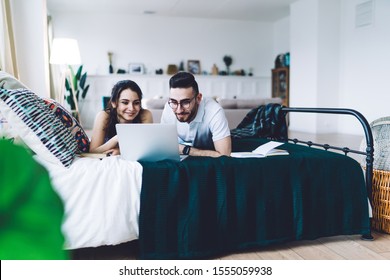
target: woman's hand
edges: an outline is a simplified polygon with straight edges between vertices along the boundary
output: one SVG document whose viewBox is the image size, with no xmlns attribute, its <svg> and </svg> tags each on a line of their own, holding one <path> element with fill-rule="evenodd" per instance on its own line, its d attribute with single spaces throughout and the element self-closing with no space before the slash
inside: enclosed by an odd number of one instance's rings
<svg viewBox="0 0 390 280">
<path fill-rule="evenodd" d="M 117 155 L 120 154 L 119 149 L 118 143 L 118 139 L 117 135 L 113 137 L 110 140 L 103 144 L 93 149 L 90 148 L 90 152 L 97 153 L 101 153 L 113 155 Z"/>
<path fill-rule="evenodd" d="M 110 149 L 104 152 L 106 155 L 107 156 L 111 156 L 120 155 L 120 151 L 118 147 L 115 148 L 111 149 Z"/>
</svg>

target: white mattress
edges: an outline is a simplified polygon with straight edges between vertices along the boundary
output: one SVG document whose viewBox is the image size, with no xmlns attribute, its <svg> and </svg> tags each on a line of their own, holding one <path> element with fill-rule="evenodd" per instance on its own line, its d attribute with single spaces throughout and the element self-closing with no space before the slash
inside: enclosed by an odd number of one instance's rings
<svg viewBox="0 0 390 280">
<path fill-rule="evenodd" d="M 117 156 L 112 156 L 101 160 L 94 158 L 76 158 L 69 169 L 43 160 L 37 157 L 34 158 L 48 170 L 54 188 L 64 202 L 65 212 L 62 230 L 65 237 L 65 249 L 72 249 L 105 245 L 113 245 L 133 240 L 138 238 L 138 220 L 140 205 L 140 196 L 142 180 L 142 166 L 137 162 L 126 161 Z"/>
</svg>

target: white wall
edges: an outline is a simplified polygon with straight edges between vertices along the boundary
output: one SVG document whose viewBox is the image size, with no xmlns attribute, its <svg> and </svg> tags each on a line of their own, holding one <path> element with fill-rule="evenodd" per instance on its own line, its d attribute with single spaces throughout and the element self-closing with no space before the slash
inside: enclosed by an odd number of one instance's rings
<svg viewBox="0 0 390 280">
<path fill-rule="evenodd" d="M 292 33 L 291 48 L 292 56 L 291 60 L 290 95 L 290 106 L 295 107 L 338 107 L 339 81 L 339 58 L 340 38 L 339 34 L 340 24 L 340 0 L 304 0 L 293 4 L 292 11 Z M 296 130 L 320 133 L 333 132 L 337 130 L 338 117 L 332 115 L 328 115 L 321 114 L 310 116 L 306 114 L 292 114 L 291 119 L 291 128 Z"/>
<path fill-rule="evenodd" d="M 389 67 L 390 63 L 390 0 L 374 0 L 374 12 L 373 25 L 359 28 L 355 28 L 355 13 L 356 5 L 365 1 L 359 0 L 344 0 L 342 5 L 341 40 L 341 60 L 340 91 L 339 102 L 341 107 L 352 107 L 359 111 L 366 117 L 369 122 L 381 117 L 390 116 L 390 89 L 389 85 L 390 69 Z M 351 121 L 342 119 L 339 124 L 343 132 L 350 133 L 354 133 L 358 130 L 353 126 Z"/>
<path fill-rule="evenodd" d="M 247 73 L 251 67 L 255 76 L 270 76 L 270 70 L 273 66 L 273 31 L 271 23 L 262 23 L 241 21 L 177 18 L 168 18 L 148 15 L 140 16 L 130 16 L 126 14 L 86 14 L 52 13 L 54 32 L 54 37 L 71 37 L 78 40 L 83 63 L 89 74 L 108 74 L 108 61 L 107 52 L 111 50 L 114 54 L 113 60 L 114 68 L 122 68 L 128 70 L 128 63 L 144 63 L 148 73 L 154 73 L 156 69 L 162 68 L 165 72 L 168 64 L 178 64 L 182 61 L 186 62 L 191 59 L 200 60 L 202 69 L 210 73 L 212 65 L 216 63 L 220 70 L 224 70 L 225 66 L 222 59 L 224 55 L 231 55 L 234 60 L 230 70 L 244 69 Z"/>
<path fill-rule="evenodd" d="M 275 61 L 275 59 L 277 55 L 282 53 L 286 53 L 290 51 L 290 17 L 287 17 L 282 19 L 275 22 L 274 21 L 273 28 L 273 58 Z"/>
<path fill-rule="evenodd" d="M 290 11 L 290 21 L 291 25 L 290 34 L 290 45 L 291 49 L 290 56 L 290 107 L 316 107 L 317 103 L 318 63 L 318 44 L 317 40 L 318 34 L 318 24 L 317 19 L 319 15 L 317 1 L 309 0 L 301 0 L 292 5 Z M 299 114 L 291 114 L 290 119 L 290 125 L 291 129 L 307 131 L 316 131 L 316 116 L 310 116 Z"/>
<path fill-rule="evenodd" d="M 10 1 L 13 24 L 16 49 L 16 54 L 18 65 L 20 79 L 23 83 L 40 96 L 49 97 L 50 93 L 48 59 L 47 43 L 46 0 L 14 0 Z"/>
<path fill-rule="evenodd" d="M 390 31 L 388 27 L 390 23 L 390 0 L 374 0 L 374 24 L 370 26 L 361 28 L 355 28 L 355 17 L 356 5 L 368 0 L 302 0 L 292 4 L 290 17 L 291 29 L 291 60 L 290 91 L 290 106 L 301 107 L 333 107 L 350 108 L 359 111 L 371 122 L 377 118 L 390 115 L 390 90 L 387 86 L 386 80 L 390 75 L 389 65 L 390 61 Z M 314 119 L 303 114 L 291 116 L 291 128 L 299 131 L 318 132 L 328 132 L 332 130 L 330 123 L 336 122 L 336 132 L 355 134 L 362 134 L 361 124 L 352 117 L 323 117 L 319 116 Z"/>
<path fill-rule="evenodd" d="M 323 1 L 323 0 L 319 2 L 319 7 L 320 14 L 317 20 L 318 22 L 318 62 L 317 97 L 317 107 L 339 107 L 339 87 L 340 65 L 340 30 L 340 0 L 331 0 Z M 317 116 L 317 132 L 320 133 L 332 132 L 338 130 L 338 119 L 341 118 L 334 115 L 321 114 Z"/>
</svg>

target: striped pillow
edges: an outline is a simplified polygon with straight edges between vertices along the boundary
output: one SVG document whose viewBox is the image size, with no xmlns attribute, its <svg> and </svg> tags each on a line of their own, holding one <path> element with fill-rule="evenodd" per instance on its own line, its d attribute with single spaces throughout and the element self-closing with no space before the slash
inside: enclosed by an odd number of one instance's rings
<svg viewBox="0 0 390 280">
<path fill-rule="evenodd" d="M 28 147 L 32 149 L 38 156 L 50 162 L 56 163 L 60 163 L 66 167 L 70 166 L 78 150 L 77 146 L 70 132 L 53 113 L 48 107 L 43 100 L 28 89 L 18 89 L 14 90 L 0 89 L 0 110 L 8 122 L 19 135 Z"/>
<path fill-rule="evenodd" d="M 87 153 L 89 150 L 89 138 L 84 130 L 79 123 L 76 118 L 72 116 L 70 112 L 67 111 L 64 107 L 54 100 L 50 99 L 44 98 L 45 103 L 54 114 L 63 124 L 71 133 L 78 147 L 78 150 L 82 153 Z"/>
</svg>

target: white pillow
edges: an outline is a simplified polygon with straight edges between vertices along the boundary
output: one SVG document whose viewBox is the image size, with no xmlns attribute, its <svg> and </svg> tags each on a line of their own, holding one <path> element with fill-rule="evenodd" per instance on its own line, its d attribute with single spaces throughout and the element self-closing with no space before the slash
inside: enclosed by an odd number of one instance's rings
<svg viewBox="0 0 390 280">
<path fill-rule="evenodd" d="M 22 139 L 29 148 L 34 151 L 37 155 L 46 160 L 53 163 L 60 163 L 66 167 L 70 166 L 78 150 L 78 148 L 73 138 L 71 133 L 53 113 L 48 107 L 43 100 L 28 89 L 18 89 L 14 90 L 0 89 L 0 110 L 9 123 Z"/>
<path fill-rule="evenodd" d="M 251 109 L 259 107 L 261 105 L 265 105 L 265 99 L 238 99 L 237 102 L 237 108 L 240 109 Z"/>
<path fill-rule="evenodd" d="M 237 109 L 237 99 L 219 99 L 218 102 L 220 104 L 222 108 L 227 109 Z"/>
<path fill-rule="evenodd" d="M 165 105 L 168 100 L 165 98 L 161 98 L 157 99 L 149 99 L 145 101 L 145 107 L 148 109 L 164 109 L 164 107 Z"/>
<path fill-rule="evenodd" d="M 26 86 L 14 77 L 6 72 L 2 71 L 0 71 L 0 88 L 10 89 L 14 89 L 27 88 Z"/>
</svg>

